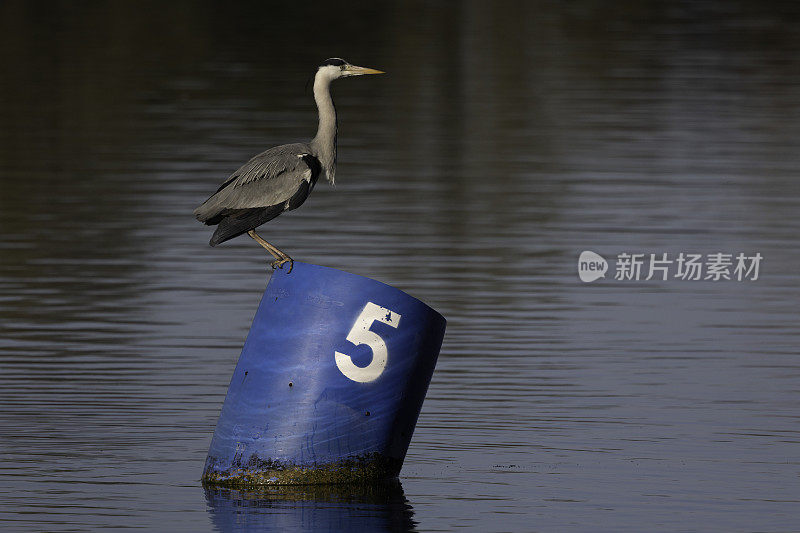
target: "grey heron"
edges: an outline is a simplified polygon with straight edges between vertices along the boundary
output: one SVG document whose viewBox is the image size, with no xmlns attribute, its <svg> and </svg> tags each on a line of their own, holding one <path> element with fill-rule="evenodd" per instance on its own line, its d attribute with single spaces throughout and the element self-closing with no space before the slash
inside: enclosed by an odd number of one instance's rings
<svg viewBox="0 0 800 533">
<path fill-rule="evenodd" d="M 292 210 L 302 205 L 314 187 L 320 175 L 324 175 L 330 184 L 334 184 L 336 161 L 337 127 L 336 113 L 330 92 L 330 82 L 339 78 L 369 74 L 382 74 L 380 70 L 355 66 L 340 58 L 329 58 L 319 65 L 314 80 L 313 92 L 319 115 L 317 135 L 310 142 L 281 145 L 267 150 L 255 156 L 236 171 L 201 205 L 193 211 L 196 218 L 207 225 L 218 225 L 209 242 L 212 247 L 233 238 L 246 233 L 273 256 L 272 268 L 280 268 L 288 261 L 290 273 L 293 260 L 284 252 L 265 240 L 254 231 L 257 227 L 273 219 L 285 211 Z"/>
</svg>

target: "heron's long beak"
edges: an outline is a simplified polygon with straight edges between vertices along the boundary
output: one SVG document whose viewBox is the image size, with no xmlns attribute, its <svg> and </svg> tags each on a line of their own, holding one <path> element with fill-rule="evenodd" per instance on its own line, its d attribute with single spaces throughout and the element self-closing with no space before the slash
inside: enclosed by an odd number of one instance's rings
<svg viewBox="0 0 800 533">
<path fill-rule="evenodd" d="M 382 74 L 386 72 L 370 68 L 352 65 L 346 65 L 345 70 L 349 75 L 354 76 L 358 75 L 375 74 Z"/>
</svg>

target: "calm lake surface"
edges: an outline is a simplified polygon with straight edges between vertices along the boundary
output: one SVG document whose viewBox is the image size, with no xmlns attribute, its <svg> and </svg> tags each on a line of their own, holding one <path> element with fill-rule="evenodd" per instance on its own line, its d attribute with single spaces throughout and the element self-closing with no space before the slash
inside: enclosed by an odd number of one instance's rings
<svg viewBox="0 0 800 533">
<path fill-rule="evenodd" d="M 1 2 L 0 8 L 0 526 L 1 530 L 308 531 L 786 531 L 800 528 L 800 8 L 769 3 L 539 3 L 334 4 L 94 3 Z M 317 114 L 306 82 L 319 62 L 331 55 L 389 72 L 386 76 L 338 81 L 333 88 L 339 116 L 339 160 L 336 189 L 321 182 L 304 206 L 264 226 L 262 234 L 297 259 L 374 277 L 424 300 L 449 319 L 444 345 L 398 485 L 365 488 L 303 487 L 260 493 L 202 489 L 199 478 L 227 386 L 270 271 L 264 251 L 244 237 L 213 249 L 206 246 L 210 232 L 190 214 L 243 161 L 270 146 L 313 137 Z M 668 254 L 673 259 L 680 253 L 763 255 L 758 280 L 614 280 L 618 253 Z M 582 284 L 576 259 L 586 249 L 609 259 L 607 278 Z"/>
</svg>

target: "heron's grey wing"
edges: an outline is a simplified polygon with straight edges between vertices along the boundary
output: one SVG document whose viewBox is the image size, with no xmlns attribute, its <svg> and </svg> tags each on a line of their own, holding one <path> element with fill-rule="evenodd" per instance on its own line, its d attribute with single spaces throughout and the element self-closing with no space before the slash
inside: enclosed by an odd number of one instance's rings
<svg viewBox="0 0 800 533">
<path fill-rule="evenodd" d="M 226 215 L 220 218 L 217 228 L 211 238 L 209 244 L 213 246 L 243 234 L 271 220 L 287 210 L 295 209 L 303 203 L 310 193 L 311 187 L 310 182 L 302 181 L 293 196 L 283 203 L 269 206 L 239 209 L 225 211 Z"/>
<path fill-rule="evenodd" d="M 262 207 L 250 207 L 239 209 L 226 209 L 219 215 L 205 223 L 215 223 L 219 224 L 211 237 L 209 244 L 214 246 L 247 232 L 271 220 L 286 211 L 300 207 L 309 195 L 319 173 L 317 172 L 311 181 L 301 180 L 293 195 L 284 202 Z"/>
<path fill-rule="evenodd" d="M 288 205 L 298 200 L 290 201 L 307 185 L 309 192 L 321 172 L 319 163 L 304 144 L 279 146 L 256 156 L 234 173 L 206 202 L 196 209 L 194 213 L 198 220 L 211 224 L 220 222 L 220 217 L 228 215 L 235 210 L 269 207 L 284 204 L 286 209 L 293 208 Z"/>
</svg>

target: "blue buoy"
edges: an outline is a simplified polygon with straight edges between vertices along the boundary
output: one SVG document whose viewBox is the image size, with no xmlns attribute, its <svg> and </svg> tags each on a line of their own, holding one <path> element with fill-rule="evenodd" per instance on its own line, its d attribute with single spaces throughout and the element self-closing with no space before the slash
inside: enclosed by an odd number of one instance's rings
<svg viewBox="0 0 800 533">
<path fill-rule="evenodd" d="M 276 270 L 266 288 L 232 378 L 209 451 L 203 476 L 204 482 L 232 486 L 333 483 L 396 477 L 400 470 L 435 366 L 447 321 L 431 307 L 393 287 L 368 278 L 325 267 L 295 262 L 291 274 L 285 269 Z"/>
</svg>

